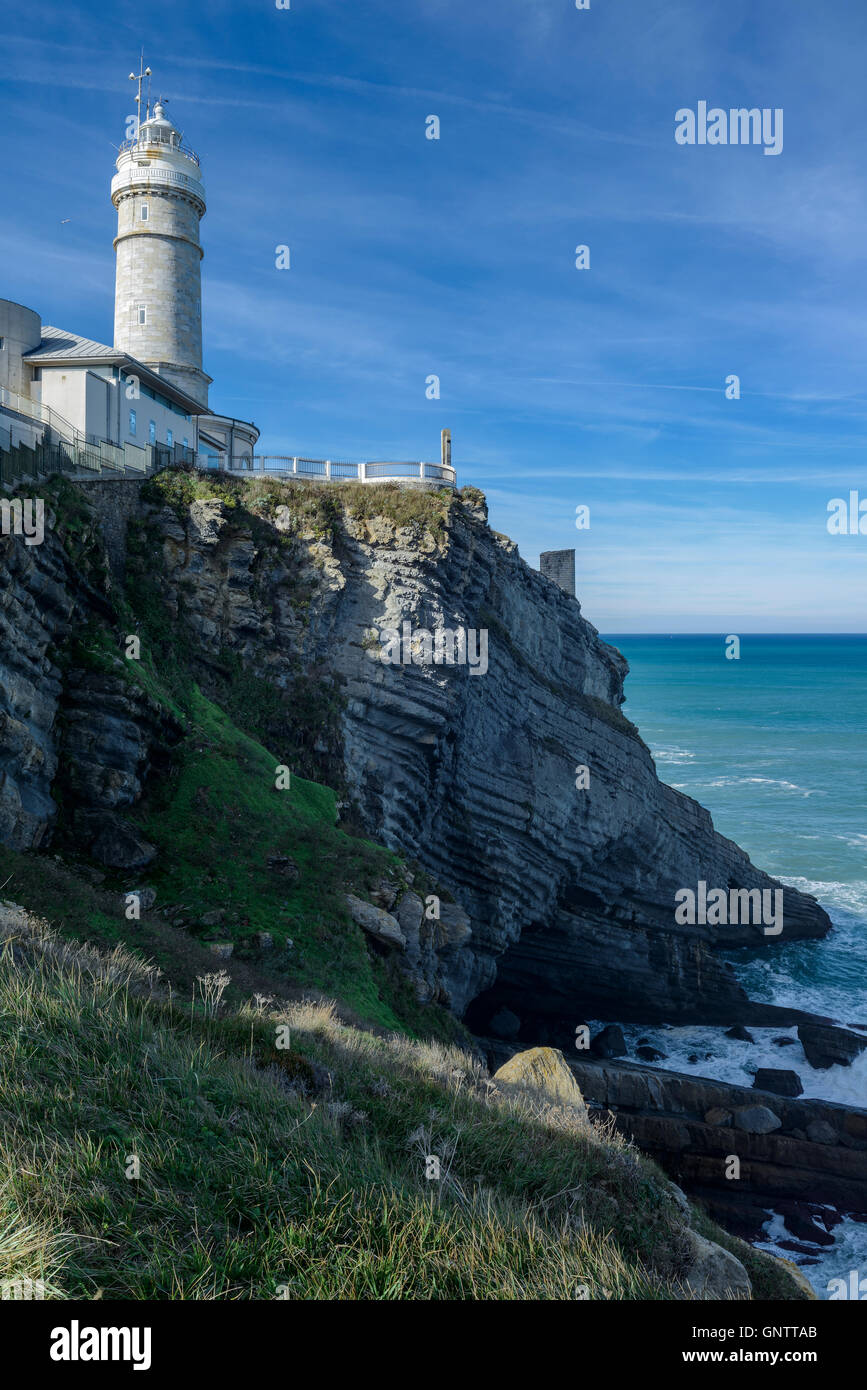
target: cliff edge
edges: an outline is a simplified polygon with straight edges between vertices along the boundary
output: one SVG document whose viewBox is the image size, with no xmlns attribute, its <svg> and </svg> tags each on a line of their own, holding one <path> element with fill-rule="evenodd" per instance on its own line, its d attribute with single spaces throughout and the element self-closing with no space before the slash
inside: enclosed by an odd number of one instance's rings
<svg viewBox="0 0 867 1390">
<path fill-rule="evenodd" d="M 175 469 L 145 483 L 83 487 L 110 547 L 114 587 L 149 584 L 188 648 L 207 692 L 242 674 L 275 694 L 267 728 L 269 748 L 339 789 L 345 814 L 364 832 L 418 863 L 461 907 L 444 903 L 436 991 L 440 1000 L 485 1034 L 494 1015 L 507 1005 L 526 1040 L 569 1043 L 583 1017 L 708 1022 L 757 1017 L 729 967 L 714 953 L 719 945 L 766 944 L 826 933 L 830 920 L 814 899 L 784 887 L 782 933 L 769 938 L 759 926 L 682 925 L 675 920 L 675 894 L 682 888 L 781 889 L 737 845 L 717 833 L 705 808 L 659 780 L 651 754 L 621 710 L 627 662 L 582 615 L 580 604 L 523 562 L 514 543 L 489 529 L 482 494 L 414 493 L 392 487 L 297 485 L 209 478 Z M 28 552 L 10 538 L 0 614 L 6 625 L 0 663 L 4 707 L 0 831 L 3 842 L 26 849 L 50 838 L 59 755 L 79 770 L 72 790 L 112 806 L 135 803 L 143 779 L 172 738 L 171 718 L 140 692 L 111 697 L 93 681 L 62 674 L 51 649 L 106 599 L 61 557 L 52 537 Z M 446 631 L 486 635 L 486 661 L 426 662 L 424 635 Z M 418 639 L 395 650 L 392 634 Z"/>
</svg>

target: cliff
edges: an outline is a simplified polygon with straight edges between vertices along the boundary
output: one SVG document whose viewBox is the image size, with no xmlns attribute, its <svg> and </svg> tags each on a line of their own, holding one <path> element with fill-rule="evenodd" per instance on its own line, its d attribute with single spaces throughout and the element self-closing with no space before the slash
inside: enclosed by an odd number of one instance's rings
<svg viewBox="0 0 867 1390">
<path fill-rule="evenodd" d="M 136 807 L 149 776 L 168 766 L 180 729 L 176 710 L 120 658 L 123 630 L 146 633 L 158 668 L 184 657 L 203 689 L 293 769 L 338 788 L 345 823 L 415 862 L 443 898 L 441 917 L 415 978 L 419 996 L 445 1003 L 481 1033 L 507 1005 L 526 1040 L 568 1043 L 584 1016 L 730 1022 L 757 1015 L 714 947 L 822 935 L 831 924 L 815 900 L 785 888 L 783 937 L 766 938 L 757 927 L 680 926 L 674 919 L 675 892 L 701 881 L 720 889 L 780 887 L 714 828 L 702 806 L 659 781 L 650 752 L 620 710 L 627 664 L 582 615 L 580 604 L 520 560 L 515 544 L 488 528 L 482 495 L 467 488 L 461 497 L 376 488 L 219 481 L 174 471 L 144 485 L 108 484 L 89 490 L 95 521 L 76 493 L 64 493 L 64 539 L 51 529 L 42 548 L 3 537 L 0 660 L 0 841 L 21 849 L 49 843 L 58 802 L 85 845 L 125 834 L 124 811 Z M 408 622 L 414 630 L 469 629 L 488 632 L 487 672 L 461 665 L 384 664 L 377 635 Z M 82 665 L 74 642 L 91 623 L 106 645 L 102 659 Z M 134 816 L 130 832 L 147 863 L 148 842 Z M 111 575 L 92 558 L 108 538 Z M 577 767 L 589 769 L 589 786 L 576 787 Z"/>
<path fill-rule="evenodd" d="M 527 1040 L 569 1036 L 584 1013 L 642 1019 L 735 1019 L 744 1003 L 743 992 L 712 950 L 720 943 L 770 941 L 754 929 L 680 927 L 674 922 L 674 892 L 700 880 L 719 887 L 765 888 L 773 884 L 735 844 L 715 833 L 708 813 L 696 802 L 660 782 L 646 745 L 620 711 L 627 663 L 582 616 L 580 605 L 520 560 L 515 544 L 489 529 L 480 493 L 456 500 L 360 489 L 323 496 L 314 489 L 295 497 L 282 489 L 239 495 L 259 513 L 256 525 L 235 498 L 195 500 L 151 513 L 149 533 L 162 550 L 166 601 L 179 613 L 199 648 L 215 660 L 228 651 L 290 693 L 300 672 L 330 673 L 343 693 L 336 750 L 347 793 L 366 831 L 418 861 L 451 891 L 470 918 L 471 934 L 450 952 L 445 985 L 449 1005 L 481 1025 L 504 1003 L 520 1017 Z M 383 664 L 369 634 L 400 629 L 406 620 L 416 629 L 487 629 L 489 670 L 473 675 L 467 666 Z M 783 937 L 824 934 L 830 921 L 814 900 L 786 888 Z M 577 766 L 589 767 L 589 788 L 576 789 Z"/>
</svg>

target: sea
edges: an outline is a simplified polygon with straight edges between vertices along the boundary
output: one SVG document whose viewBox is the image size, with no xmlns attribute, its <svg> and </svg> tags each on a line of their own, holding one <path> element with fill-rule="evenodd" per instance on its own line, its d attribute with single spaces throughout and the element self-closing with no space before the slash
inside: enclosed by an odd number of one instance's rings
<svg viewBox="0 0 867 1390">
<path fill-rule="evenodd" d="M 751 998 L 825 1014 L 844 1025 L 867 1024 L 867 635 L 741 635 L 738 655 L 726 634 L 653 635 L 603 634 L 629 661 L 624 714 L 636 724 L 654 757 L 660 779 L 698 800 L 711 812 L 716 829 L 746 850 L 755 864 L 779 879 L 815 896 L 832 918 L 833 930 L 825 939 L 725 953 Z M 867 1049 L 852 1066 L 817 1070 L 808 1065 L 795 1029 L 750 1029 L 755 1044 L 728 1039 L 721 1028 L 624 1026 L 631 1055 L 640 1036 L 666 1055 L 665 1068 L 751 1086 L 757 1066 L 793 1068 L 801 1078 L 805 1095 L 867 1107 Z M 847 1219 L 833 1229 L 834 1244 L 804 1255 L 781 1248 L 779 1241 L 791 1237 L 770 1207 L 764 1242 L 756 1243 L 798 1263 L 820 1297 L 829 1298 L 829 1282 L 858 1270 L 867 1293 L 867 1224 Z M 772 1040 L 785 1036 L 795 1041 L 783 1047 Z"/>
</svg>

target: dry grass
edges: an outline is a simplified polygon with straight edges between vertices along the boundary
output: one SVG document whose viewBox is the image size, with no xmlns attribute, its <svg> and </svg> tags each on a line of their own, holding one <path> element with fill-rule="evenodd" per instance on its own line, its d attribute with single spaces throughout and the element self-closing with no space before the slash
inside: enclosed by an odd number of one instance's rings
<svg viewBox="0 0 867 1390">
<path fill-rule="evenodd" d="M 665 1178 L 617 1136 L 588 1124 L 574 1111 L 495 1085 L 478 1059 L 455 1045 L 374 1034 L 341 1021 L 333 1004 L 308 1001 L 279 1005 L 261 995 L 237 1011 L 173 999 L 150 967 L 120 949 L 107 956 L 59 941 L 37 920 L 8 906 L 3 912 L 0 958 L 0 1187 L 5 1203 L 5 1277 L 43 1279 L 50 1297 L 153 1299 L 662 1299 L 678 1297 L 684 1256 L 684 1220 Z M 439 1159 L 439 1178 L 426 1177 L 430 1156 Z"/>
</svg>

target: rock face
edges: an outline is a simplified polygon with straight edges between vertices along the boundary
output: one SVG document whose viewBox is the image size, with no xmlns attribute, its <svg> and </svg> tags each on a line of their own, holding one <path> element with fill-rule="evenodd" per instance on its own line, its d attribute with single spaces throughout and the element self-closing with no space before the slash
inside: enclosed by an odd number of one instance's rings
<svg viewBox="0 0 867 1390">
<path fill-rule="evenodd" d="M 522 1037 L 570 1040 L 582 1013 L 597 1017 L 736 1021 L 747 1002 L 730 969 L 713 954 L 717 944 L 776 942 L 754 927 L 679 926 L 674 920 L 674 893 L 701 880 L 727 889 L 777 887 L 736 845 L 714 832 L 709 814 L 691 799 L 659 782 L 649 751 L 620 711 L 627 663 L 582 616 L 579 603 L 521 561 L 514 543 L 488 529 L 478 497 L 454 503 L 440 534 L 417 520 L 392 520 L 388 495 L 353 514 L 351 504 L 329 529 L 308 523 L 291 484 L 281 494 L 286 510 L 253 526 L 243 511 L 215 500 L 194 504 L 182 518 L 168 508 L 148 514 L 166 568 L 165 600 L 188 624 L 193 642 L 212 659 L 227 650 L 283 689 L 290 689 L 296 667 L 331 673 L 344 693 L 339 757 L 351 798 L 369 833 L 417 861 L 463 905 L 467 921 L 441 921 L 449 935 L 446 992 L 457 1013 L 476 1001 L 469 1022 L 480 1031 L 503 1005 L 522 1020 Z M 406 623 L 414 630 L 469 629 L 488 633 L 488 670 L 472 674 L 468 665 L 383 664 L 377 635 Z M 783 940 L 825 933 L 830 922 L 814 900 L 785 888 Z M 589 768 L 589 787 L 576 788 L 577 766 Z"/>
<path fill-rule="evenodd" d="M 21 538 L 0 536 L 0 841 L 16 849 L 36 848 L 47 839 L 56 814 L 56 805 L 50 794 L 58 766 L 58 742 L 54 731 L 62 688 L 62 675 L 55 657 L 73 622 L 81 615 L 83 598 L 79 585 L 69 578 L 64 551 L 52 529 L 50 512 L 46 517 L 46 534 L 42 546 L 27 547 Z"/>
<path fill-rule="evenodd" d="M 56 791 L 77 820 L 76 833 L 100 861 L 113 867 L 143 867 L 154 852 L 121 817 L 124 810 L 139 801 L 144 781 L 152 768 L 161 764 L 180 731 L 175 724 L 127 675 L 123 656 L 102 650 L 86 654 L 88 619 L 106 611 L 107 576 L 100 569 L 95 526 L 84 524 L 78 538 L 78 558 L 73 560 L 55 526 L 56 517 L 48 510 L 45 539 L 40 546 L 26 547 L 20 537 L 0 537 L 0 842 L 21 851 L 49 843 L 57 814 Z M 80 665 L 70 658 L 70 642 L 81 639 Z M 96 557 L 96 563 L 82 564 L 88 545 Z"/>
<path fill-rule="evenodd" d="M 673 1179 L 690 1190 L 728 1202 L 751 1201 L 768 1204 L 770 1199 L 794 1199 L 831 1203 L 848 1212 L 867 1213 L 867 1112 L 820 1100 L 767 1097 L 765 1104 L 758 1104 L 753 1089 L 619 1061 L 596 1061 L 578 1053 L 568 1063 L 588 1104 L 613 1112 L 618 1128 L 660 1161 Z M 727 1175 L 727 1163 L 732 1154 L 741 1161 L 740 1179 L 735 1183 Z M 492 1044 L 492 1055 L 499 1061 L 504 1046 Z"/>
<path fill-rule="evenodd" d="M 82 844 L 88 848 L 94 859 L 110 868 L 140 869 L 152 862 L 156 854 L 156 848 L 141 836 L 138 831 L 112 810 L 77 810 L 74 820 L 75 829 Z"/>
<path fill-rule="evenodd" d="M 301 671 L 343 692 L 338 734 L 330 750 L 365 831 L 418 862 L 461 906 L 444 903 L 436 927 L 398 925 L 409 954 L 437 956 L 440 995 L 480 1033 L 503 1007 L 520 1019 L 520 1037 L 570 1045 L 581 1017 L 749 1022 L 749 1005 L 730 968 L 713 953 L 717 944 L 765 944 L 825 933 L 829 920 L 813 899 L 785 888 L 783 937 L 766 938 L 758 927 L 681 926 L 674 920 L 675 892 L 700 882 L 725 889 L 778 887 L 732 842 L 717 834 L 705 809 L 659 780 L 646 745 L 620 711 L 627 663 L 582 616 L 580 603 L 521 561 L 514 543 L 488 529 L 479 493 L 454 501 L 441 528 L 406 507 L 406 493 L 362 488 L 363 500 L 313 515 L 304 490 L 286 484 L 256 515 L 213 497 L 184 510 L 133 502 L 127 484 L 117 505 L 104 485 L 91 491 L 110 540 L 114 567 L 123 566 L 122 521 L 132 516 L 148 528 L 167 609 L 181 620 L 204 667 L 230 657 L 282 691 L 293 692 Z M 6 584 L 0 597 L 0 839 L 22 847 L 45 843 L 52 824 L 58 763 L 83 809 L 123 815 L 172 732 L 109 664 L 65 681 L 52 656 L 100 597 L 83 584 L 50 531 L 43 546 L 26 549 L 15 537 L 3 540 Z M 412 629 L 486 632 L 488 665 L 384 664 L 375 634 Z"/>
</svg>

